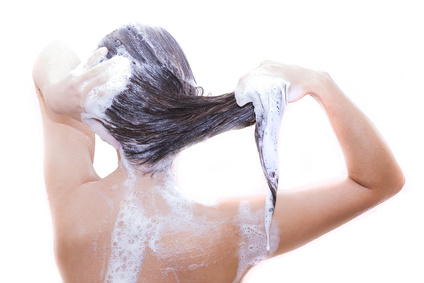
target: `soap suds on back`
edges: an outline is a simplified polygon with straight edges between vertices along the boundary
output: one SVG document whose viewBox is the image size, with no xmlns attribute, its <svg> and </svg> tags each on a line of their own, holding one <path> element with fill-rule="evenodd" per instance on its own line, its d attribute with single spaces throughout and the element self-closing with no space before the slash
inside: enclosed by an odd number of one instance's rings
<svg viewBox="0 0 424 283">
<path fill-rule="evenodd" d="M 233 282 L 239 282 L 248 269 L 266 259 L 273 254 L 274 254 L 277 249 L 279 244 L 278 227 L 274 224 L 272 225 L 268 235 L 266 233 L 263 228 L 263 215 L 260 211 L 252 212 L 250 205 L 247 201 L 242 201 L 239 206 L 239 215 L 236 223 L 238 228 L 241 239 L 239 246 L 239 261 L 237 275 Z M 267 251 L 266 246 L 270 244 L 266 240 L 268 236 L 271 243 L 271 249 Z"/>
<path fill-rule="evenodd" d="M 194 207 L 193 203 L 181 195 L 175 184 L 167 183 L 162 186 L 155 187 L 152 192 L 140 191 L 130 187 L 127 195 L 121 206 L 111 237 L 111 250 L 105 282 L 138 282 L 147 254 L 170 264 L 153 271 L 158 274 L 158 280 L 164 280 L 173 273 L 176 281 L 178 278 L 177 273 L 187 270 L 193 271 L 208 265 L 203 260 L 204 253 L 202 243 L 197 241 L 202 238 L 206 237 L 211 233 L 220 233 L 221 221 L 209 221 L 202 215 L 196 216 L 193 211 Z M 186 264 L 181 264 L 181 256 L 187 256 L 187 252 L 194 254 Z M 162 240 L 165 237 L 172 237 L 170 242 Z M 194 238 L 191 243 L 187 242 L 187 238 Z M 179 245 L 177 239 L 184 239 Z M 135 184 L 131 181 L 126 184 Z"/>
<path fill-rule="evenodd" d="M 265 207 L 265 227 L 267 235 L 267 250 L 270 251 L 269 236 L 272 217 L 275 207 L 278 186 L 279 174 L 278 139 L 278 135 L 281 119 L 285 108 L 287 104 L 287 95 L 290 84 L 281 78 L 271 76 L 261 69 L 257 69 L 244 78 L 244 83 L 235 90 L 235 95 L 238 106 L 242 106 L 251 102 L 253 103 L 256 119 L 255 138 L 260 157 L 261 164 L 269 187 L 266 198 Z"/>
<path fill-rule="evenodd" d="M 160 269 L 158 280 L 164 280 L 173 274 L 178 283 L 177 273 L 186 270 L 192 271 L 207 266 L 207 262 L 203 262 L 204 246 L 198 241 L 211 233 L 219 234 L 223 220 L 208 220 L 204 215 L 194 215 L 194 203 L 182 195 L 176 183 L 169 178 L 161 184 L 146 191 L 136 189 L 138 174 L 136 169 L 130 165 L 122 154 L 121 163 L 127 174 L 125 185 L 127 189 L 126 195 L 122 204 L 111 235 L 111 252 L 106 275 L 105 282 L 138 282 L 147 254 L 171 264 Z M 182 237 L 178 235 L 184 235 L 184 242 L 188 237 L 193 239 L 189 246 L 175 245 L 174 240 Z M 180 265 L 180 258 L 188 253 L 193 253 L 192 260 L 185 265 Z M 170 237 L 174 239 L 169 243 L 163 241 L 163 237 Z"/>
</svg>

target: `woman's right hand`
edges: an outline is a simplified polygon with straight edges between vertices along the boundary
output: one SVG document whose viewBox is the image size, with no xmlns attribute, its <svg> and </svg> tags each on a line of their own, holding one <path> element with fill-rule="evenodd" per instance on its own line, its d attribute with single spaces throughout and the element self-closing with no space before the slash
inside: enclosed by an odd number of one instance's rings
<svg viewBox="0 0 424 283">
<path fill-rule="evenodd" d="M 315 98 L 321 95 L 326 84 L 332 81 L 327 73 L 308 69 L 293 65 L 287 65 L 272 61 L 265 61 L 260 64 L 259 69 L 267 75 L 280 78 L 290 83 L 288 94 L 288 101 L 289 103 L 297 101 L 309 94 L 315 97 Z"/>
</svg>

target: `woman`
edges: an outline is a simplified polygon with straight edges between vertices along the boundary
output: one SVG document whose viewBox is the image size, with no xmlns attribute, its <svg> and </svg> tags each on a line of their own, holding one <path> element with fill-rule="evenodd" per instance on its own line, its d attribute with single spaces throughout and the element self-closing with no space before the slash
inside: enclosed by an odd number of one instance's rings
<svg viewBox="0 0 424 283">
<path fill-rule="evenodd" d="M 221 132 L 255 124 L 255 107 L 250 103 L 242 107 L 237 104 L 234 93 L 216 97 L 201 96 L 184 54 L 173 38 L 163 29 L 134 24 L 120 28 L 103 39 L 99 47 L 83 65 L 70 48 L 59 42 L 52 43 L 42 51 L 35 63 L 33 73 L 43 118 L 45 141 L 45 179 L 54 223 L 56 260 L 64 282 L 239 282 L 252 266 L 263 260 L 292 250 L 324 234 L 396 194 L 404 185 L 404 177 L 390 150 L 371 123 L 359 109 L 354 106 L 326 73 L 265 61 L 259 67 L 240 79 L 237 89 L 241 97 L 259 72 L 264 78 L 274 78 L 287 82 L 287 94 L 289 102 L 295 102 L 310 94 L 320 103 L 327 114 L 344 153 L 347 169 L 345 176 L 322 182 L 279 192 L 269 233 L 265 229 L 264 211 L 265 195 L 247 199 L 225 199 L 211 207 L 190 201 L 179 193 L 172 171 L 172 159 L 185 147 Z M 93 168 L 94 146 L 94 131 L 118 150 L 120 161 L 118 168 L 106 178 L 100 178 Z"/>
</svg>

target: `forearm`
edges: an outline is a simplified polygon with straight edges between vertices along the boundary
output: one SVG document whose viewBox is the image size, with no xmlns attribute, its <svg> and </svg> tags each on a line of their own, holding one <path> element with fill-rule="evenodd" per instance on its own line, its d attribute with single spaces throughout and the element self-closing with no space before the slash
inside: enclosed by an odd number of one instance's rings
<svg viewBox="0 0 424 283">
<path fill-rule="evenodd" d="M 326 112 L 343 151 L 349 176 L 352 180 L 366 188 L 374 189 L 380 193 L 391 195 L 402 188 L 404 181 L 404 177 L 390 149 L 374 126 L 362 112 L 349 100 L 327 74 L 319 74 L 320 85 L 312 94 L 320 103 Z"/>
</svg>

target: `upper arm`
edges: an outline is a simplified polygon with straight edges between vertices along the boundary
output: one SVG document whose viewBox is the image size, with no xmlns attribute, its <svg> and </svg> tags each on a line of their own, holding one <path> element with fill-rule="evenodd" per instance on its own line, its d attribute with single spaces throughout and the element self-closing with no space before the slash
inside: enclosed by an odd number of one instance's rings
<svg viewBox="0 0 424 283">
<path fill-rule="evenodd" d="M 335 179 L 290 190 L 285 190 L 279 193 L 273 219 L 278 225 L 280 240 L 280 244 L 276 254 L 280 254 L 295 249 L 341 225 L 354 218 L 384 200 L 381 195 L 370 189 L 363 187 L 348 177 Z"/>
<path fill-rule="evenodd" d="M 276 256 L 291 251 L 319 237 L 345 223 L 390 197 L 390 195 L 383 195 L 377 190 L 364 187 L 357 183 L 347 176 L 310 184 L 296 188 L 279 191 L 273 216 L 271 226 L 276 226 L 277 229 L 271 229 L 271 231 L 278 231 L 279 243 L 278 247 L 273 255 Z M 250 204 L 251 211 L 257 212 L 261 212 L 261 221 L 264 234 L 265 232 L 264 216 L 265 202 L 265 195 L 242 199 Z M 219 206 L 220 210 L 224 210 L 231 215 L 237 215 L 241 199 L 236 197 L 235 199 L 224 199 L 220 201 Z"/>
<path fill-rule="evenodd" d="M 44 166 L 46 186 L 50 197 L 56 197 L 85 183 L 96 180 L 99 178 L 95 172 L 93 165 L 95 142 L 95 137 L 93 131 L 86 125 L 81 122 L 61 114 L 56 114 L 49 110 L 45 102 L 40 90 L 36 87 L 37 95 L 39 100 L 44 130 Z"/>
<path fill-rule="evenodd" d="M 80 63 L 78 56 L 72 49 L 63 42 L 56 41 L 47 45 L 41 52 L 34 63 L 33 74 L 42 117 L 44 132 L 44 167 L 46 185 L 50 198 L 71 190 L 87 182 L 99 179 L 93 167 L 95 140 L 94 132 L 88 126 L 81 122 L 79 118 L 81 87 L 84 79 L 69 75 Z M 96 75 L 88 72 L 92 78 Z"/>
</svg>

